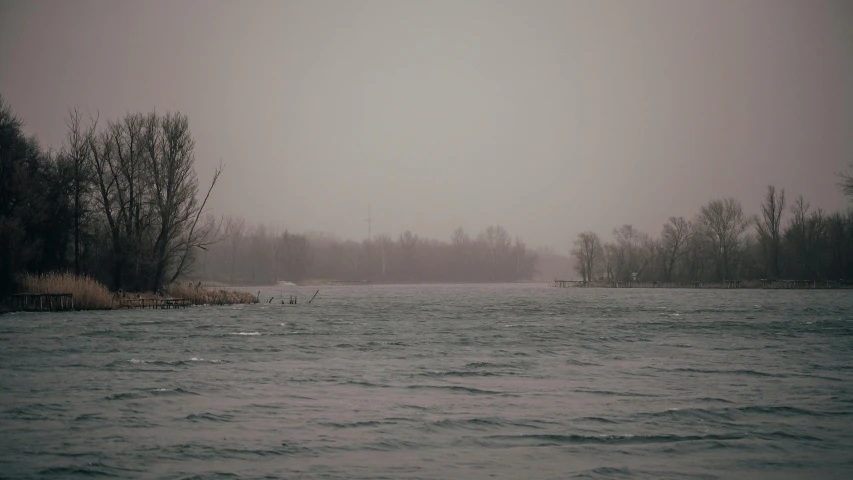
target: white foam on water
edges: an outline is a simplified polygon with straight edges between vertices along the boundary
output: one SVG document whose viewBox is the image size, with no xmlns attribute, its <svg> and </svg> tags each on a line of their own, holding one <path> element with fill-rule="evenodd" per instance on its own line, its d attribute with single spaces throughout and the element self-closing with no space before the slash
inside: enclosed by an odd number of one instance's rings
<svg viewBox="0 0 853 480">
<path fill-rule="evenodd" d="M 232 335 L 251 336 L 257 336 L 261 334 L 258 332 L 235 332 L 237 333 L 232 333 Z"/>
</svg>

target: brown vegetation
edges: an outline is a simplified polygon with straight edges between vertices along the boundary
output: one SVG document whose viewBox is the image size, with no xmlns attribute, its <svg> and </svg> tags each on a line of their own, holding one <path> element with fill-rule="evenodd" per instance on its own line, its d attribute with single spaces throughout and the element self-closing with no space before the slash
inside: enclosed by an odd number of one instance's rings
<svg viewBox="0 0 853 480">
<path fill-rule="evenodd" d="M 42 275 L 25 274 L 20 277 L 21 293 L 59 294 L 72 293 L 74 302 L 74 308 L 80 310 L 102 310 L 115 308 L 114 296 L 104 285 L 88 276 L 79 276 L 69 273 L 50 273 Z"/>
<path fill-rule="evenodd" d="M 253 293 L 239 291 L 207 288 L 201 285 L 187 286 L 175 283 L 171 285 L 168 290 L 168 295 L 172 297 L 189 299 L 193 305 L 221 305 L 257 303 L 258 299 Z"/>
</svg>

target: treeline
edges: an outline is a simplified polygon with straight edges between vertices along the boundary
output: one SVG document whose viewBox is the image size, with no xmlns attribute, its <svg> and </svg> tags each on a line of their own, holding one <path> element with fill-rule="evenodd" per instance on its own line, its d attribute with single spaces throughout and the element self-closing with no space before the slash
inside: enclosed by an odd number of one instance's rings
<svg viewBox="0 0 853 480">
<path fill-rule="evenodd" d="M 194 168 L 194 145 L 187 117 L 179 113 L 133 113 L 115 121 L 99 122 L 96 117 L 85 120 L 77 109 L 70 110 L 67 120 L 67 135 L 59 151 L 44 150 L 36 139 L 22 134 L 22 121 L 14 115 L 9 105 L 0 96 L 0 293 L 14 291 L 19 274 L 64 271 L 93 277 L 115 289 L 157 291 L 190 270 L 198 250 L 217 240 L 219 226 L 211 216 L 203 215 L 206 200 L 221 171 L 217 170 L 209 189 L 201 193 Z"/>
<path fill-rule="evenodd" d="M 584 281 L 617 282 L 716 282 L 724 280 L 781 279 L 798 280 L 853 280 L 853 208 L 840 212 L 828 213 L 819 208 L 813 209 L 801 195 L 789 206 L 784 191 L 769 185 L 758 215 L 746 215 L 740 202 L 733 198 L 713 200 L 701 207 L 695 218 L 671 217 L 656 238 L 629 225 L 624 225 L 613 230 L 613 241 L 605 243 L 593 232 L 580 233 L 574 243 L 572 253 L 577 260 L 576 269 Z M 853 173 L 841 174 L 841 190 L 853 199 Z"/>
<path fill-rule="evenodd" d="M 346 281 L 397 282 L 507 282 L 531 279 L 535 273 L 537 257 L 519 237 L 513 239 L 507 230 L 500 226 L 490 226 L 473 239 L 461 226 L 453 232 L 449 242 L 423 238 L 407 230 L 395 237 L 384 234 L 359 242 L 319 233 L 298 234 L 287 231 L 279 232 L 263 225 L 248 226 L 242 218 L 229 217 L 224 220 L 224 241 L 212 245 L 201 255 L 201 264 L 194 274 L 200 279 L 243 284 L 267 284 L 282 280 L 298 282 L 308 279 Z"/>
</svg>

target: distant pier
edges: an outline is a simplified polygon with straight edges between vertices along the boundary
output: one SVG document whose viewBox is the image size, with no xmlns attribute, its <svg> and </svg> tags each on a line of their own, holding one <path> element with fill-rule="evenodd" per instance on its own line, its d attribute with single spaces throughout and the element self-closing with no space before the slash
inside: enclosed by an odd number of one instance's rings
<svg viewBox="0 0 853 480">
<path fill-rule="evenodd" d="M 74 304 L 73 295 L 69 293 L 59 294 L 44 294 L 25 293 L 21 294 L 13 294 L 6 298 L 4 302 L 12 311 L 59 311 L 74 310 Z"/>
<path fill-rule="evenodd" d="M 838 281 L 832 280 L 793 280 L 761 279 L 761 288 L 772 289 L 822 289 L 849 288 L 851 282 Z"/>
<path fill-rule="evenodd" d="M 119 308 L 165 309 L 185 308 L 192 305 L 192 300 L 185 298 L 147 298 L 142 297 L 138 298 L 121 298 L 119 304 Z"/>
</svg>

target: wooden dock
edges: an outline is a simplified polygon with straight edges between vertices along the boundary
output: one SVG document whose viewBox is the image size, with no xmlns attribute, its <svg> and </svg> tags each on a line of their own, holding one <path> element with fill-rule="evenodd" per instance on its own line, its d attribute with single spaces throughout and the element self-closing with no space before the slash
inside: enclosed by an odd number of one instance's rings
<svg viewBox="0 0 853 480">
<path fill-rule="evenodd" d="M 768 279 L 761 279 L 761 287 L 767 289 L 829 289 L 842 288 L 850 283 L 842 280 L 802 280 Z"/>
<path fill-rule="evenodd" d="M 580 287 L 587 286 L 588 282 L 580 280 L 563 280 L 555 279 L 553 283 L 549 286 L 560 288 L 576 287 Z"/>
<path fill-rule="evenodd" d="M 69 293 L 61 294 L 35 294 L 26 293 L 22 294 L 13 294 L 6 298 L 4 302 L 12 311 L 59 311 L 74 310 L 74 305 L 73 295 Z"/>
<path fill-rule="evenodd" d="M 141 297 L 137 298 L 121 298 L 119 302 L 120 308 L 162 309 L 166 309 L 185 308 L 192 305 L 192 300 L 185 298 L 162 298 Z"/>
</svg>

